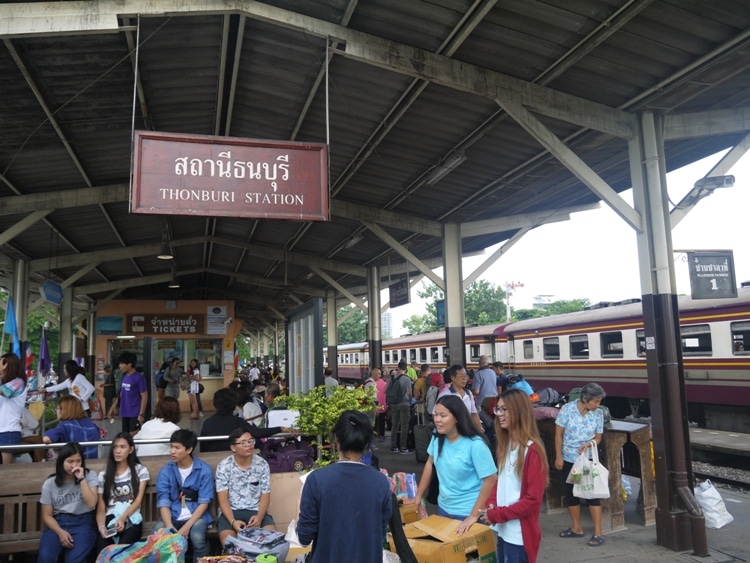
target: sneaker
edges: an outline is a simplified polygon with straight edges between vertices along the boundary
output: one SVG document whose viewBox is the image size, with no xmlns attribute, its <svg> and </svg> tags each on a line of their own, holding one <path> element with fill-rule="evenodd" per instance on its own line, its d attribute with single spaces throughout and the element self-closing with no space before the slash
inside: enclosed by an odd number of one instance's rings
<svg viewBox="0 0 750 563">
<path fill-rule="evenodd" d="M 391 453 L 399 453 L 399 448 L 391 448 Z"/>
<path fill-rule="evenodd" d="M 409 454 L 414 453 L 414 450 L 412 449 L 402 449 L 398 452 L 401 454 Z"/>
<path fill-rule="evenodd" d="M 200 418 L 203 418 L 204 417 L 204 413 L 202 412 L 200 412 L 199 415 Z"/>
</svg>

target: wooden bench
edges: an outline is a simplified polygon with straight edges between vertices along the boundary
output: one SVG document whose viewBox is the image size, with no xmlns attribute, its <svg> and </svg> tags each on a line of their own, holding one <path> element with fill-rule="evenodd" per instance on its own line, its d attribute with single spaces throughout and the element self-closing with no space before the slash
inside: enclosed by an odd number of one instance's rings
<svg viewBox="0 0 750 563">
<path fill-rule="evenodd" d="M 0 465 L 0 554 L 4 555 L 38 551 L 39 542 L 44 528 L 39 501 L 43 482 L 55 471 L 55 463 L 31 463 L 26 464 Z M 297 473 L 281 473 L 271 475 L 271 502 L 269 510 L 279 530 L 285 532 L 290 521 L 297 517 L 299 495 L 301 488 L 301 482 Z M 141 462 L 149 469 L 150 478 L 141 508 L 144 536 L 148 535 L 159 518 L 156 502 L 155 482 L 159 471 L 170 460 L 169 456 L 141 457 Z M 200 459 L 211 465 L 214 472 L 219 462 L 229 456 L 231 452 L 211 452 L 197 455 Z M 98 459 L 86 461 L 87 468 L 98 472 L 104 469 L 107 460 Z M 216 521 L 217 503 L 214 498 L 210 509 Z M 216 526 L 209 530 L 209 536 L 217 537 Z"/>
</svg>

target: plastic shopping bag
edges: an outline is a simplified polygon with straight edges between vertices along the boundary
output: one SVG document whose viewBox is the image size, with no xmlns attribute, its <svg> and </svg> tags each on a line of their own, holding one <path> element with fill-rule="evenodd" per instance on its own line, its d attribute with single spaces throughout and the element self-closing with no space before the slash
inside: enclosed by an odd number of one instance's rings
<svg viewBox="0 0 750 563">
<path fill-rule="evenodd" d="M 592 452 L 592 457 L 589 472 L 583 474 L 579 483 L 574 483 L 573 490 L 573 495 L 579 498 L 588 499 L 594 499 L 609 498 L 610 495 L 608 482 L 609 474 L 608 470 L 600 463 L 598 455 L 598 449 L 595 442 L 592 442 L 592 447 L 588 449 Z"/>
<path fill-rule="evenodd" d="M 718 529 L 732 522 L 734 517 L 727 511 L 725 504 L 719 492 L 713 485 L 709 479 L 695 486 L 695 496 L 704 513 L 705 523 L 707 528 Z"/>
<path fill-rule="evenodd" d="M 588 455 L 584 452 L 577 457 L 569 474 L 566 481 L 569 484 L 574 484 L 580 483 L 584 475 L 588 475 L 590 472 L 591 463 L 587 456 Z"/>
</svg>

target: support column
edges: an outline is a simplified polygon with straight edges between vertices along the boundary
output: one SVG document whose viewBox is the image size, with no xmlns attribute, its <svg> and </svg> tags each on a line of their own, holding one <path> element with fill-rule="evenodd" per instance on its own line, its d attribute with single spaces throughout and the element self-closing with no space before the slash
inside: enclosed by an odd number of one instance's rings
<svg viewBox="0 0 750 563">
<path fill-rule="evenodd" d="M 13 276 L 13 289 L 12 294 L 14 303 L 20 350 L 22 364 L 25 365 L 25 357 L 26 343 L 28 339 L 28 290 L 29 268 L 28 261 L 19 259 L 15 260 Z"/>
<path fill-rule="evenodd" d="M 65 362 L 73 358 L 73 328 L 72 324 L 73 320 L 73 290 L 72 286 L 63 288 L 63 299 L 60 308 L 60 346 L 57 366 L 56 370 L 59 378 L 63 377 L 62 367 Z"/>
<path fill-rule="evenodd" d="M 326 295 L 326 316 L 327 338 L 327 349 L 328 365 L 323 367 L 330 367 L 335 375 L 338 373 L 338 363 L 337 346 L 338 342 L 337 329 L 337 321 L 336 292 L 333 290 L 327 290 Z M 316 373 L 316 378 L 319 376 Z"/>
<path fill-rule="evenodd" d="M 368 271 L 368 324 L 367 337 L 369 349 L 369 365 L 370 369 L 381 366 L 382 350 L 382 336 L 380 296 L 381 290 L 380 286 L 379 269 L 377 266 L 371 266 Z"/>
<path fill-rule="evenodd" d="M 87 327 L 88 331 L 87 344 L 86 371 L 89 375 L 92 381 L 96 382 L 97 367 L 96 362 L 96 314 L 92 307 L 90 308 L 87 321 Z"/>
<path fill-rule="evenodd" d="M 273 354 L 274 370 L 280 373 L 279 360 L 279 331 L 278 322 L 275 322 L 274 325 L 274 354 Z"/>
<path fill-rule="evenodd" d="M 640 119 L 638 137 L 630 141 L 631 178 L 634 190 L 635 209 L 643 216 L 643 230 L 637 236 L 644 319 L 648 380 L 655 456 L 657 505 L 656 516 L 657 543 L 679 552 L 692 548 L 699 557 L 708 555 L 704 517 L 693 495 L 693 478 L 691 465 L 684 374 L 670 228 L 663 143 L 652 112 L 645 112 Z"/>
<path fill-rule="evenodd" d="M 456 223 L 446 223 L 443 228 L 443 258 L 445 289 L 445 328 L 448 357 L 446 361 L 448 365 L 460 364 L 466 366 L 465 341 L 464 302 L 462 267 L 462 254 L 460 224 Z"/>
</svg>

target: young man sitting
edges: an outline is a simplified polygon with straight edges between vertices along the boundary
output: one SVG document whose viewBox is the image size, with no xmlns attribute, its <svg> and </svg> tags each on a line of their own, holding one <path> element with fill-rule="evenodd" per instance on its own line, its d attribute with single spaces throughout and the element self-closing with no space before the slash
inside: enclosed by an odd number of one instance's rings
<svg viewBox="0 0 750 563">
<path fill-rule="evenodd" d="M 220 539 L 222 546 L 230 535 L 236 537 L 238 531 L 246 527 L 276 529 L 273 519 L 267 512 L 270 502 L 270 470 L 266 461 L 258 455 L 254 455 L 255 440 L 248 430 L 241 427 L 232 431 L 229 435 L 229 444 L 233 454 L 220 462 L 216 470 L 216 490 L 220 513 L 218 525 Z"/>
<path fill-rule="evenodd" d="M 170 436 L 170 454 L 172 461 L 166 464 L 159 472 L 156 483 L 157 497 L 157 507 L 160 513 L 160 520 L 154 528 L 169 527 L 175 528 L 180 534 L 188 539 L 193 548 L 193 562 L 208 555 L 208 547 L 206 539 L 206 530 L 213 520 L 207 509 L 214 496 L 214 480 L 211 466 L 192 455 L 197 445 L 197 435 L 189 429 L 179 429 Z"/>
</svg>

